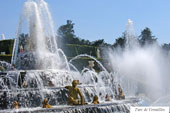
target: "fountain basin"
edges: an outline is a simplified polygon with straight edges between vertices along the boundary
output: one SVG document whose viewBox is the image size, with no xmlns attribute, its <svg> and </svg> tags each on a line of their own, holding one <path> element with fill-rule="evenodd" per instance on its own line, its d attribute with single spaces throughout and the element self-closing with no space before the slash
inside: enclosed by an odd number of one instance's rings
<svg viewBox="0 0 170 113">
<path fill-rule="evenodd" d="M 8 113 L 10 112 L 25 113 L 32 112 L 41 113 L 45 112 L 44 113 L 50 112 L 51 113 L 113 113 L 117 112 L 120 113 L 121 112 L 125 113 L 129 113 L 130 111 L 130 107 L 133 106 L 142 106 L 141 100 L 136 98 L 128 98 L 124 100 L 117 100 L 119 101 L 114 100 L 111 102 L 106 102 L 99 104 L 96 105 L 92 104 L 76 106 L 61 105 L 53 106 L 54 107 L 49 109 L 45 108 L 38 107 L 32 108 L 22 108 L 15 110 L 16 109 L 1 110 L 0 113 L 4 113 L 4 112 Z"/>
</svg>

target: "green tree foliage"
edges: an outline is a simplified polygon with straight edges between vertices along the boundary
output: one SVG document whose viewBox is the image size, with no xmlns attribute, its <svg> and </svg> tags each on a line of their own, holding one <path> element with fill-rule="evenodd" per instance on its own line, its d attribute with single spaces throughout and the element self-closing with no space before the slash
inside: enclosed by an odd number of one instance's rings
<svg viewBox="0 0 170 113">
<path fill-rule="evenodd" d="M 123 33 L 123 35 L 121 37 L 117 38 L 115 43 L 113 45 L 114 48 L 120 47 L 123 48 L 125 47 L 126 40 L 125 37 L 125 33 Z"/>
<path fill-rule="evenodd" d="M 12 54 L 13 46 L 14 40 L 12 39 L 8 39 L 10 40 L 0 40 L 0 53 L 3 52 L 5 52 L 5 54 Z"/>
<path fill-rule="evenodd" d="M 58 30 L 58 34 L 59 42 L 63 43 L 64 44 L 70 44 L 68 43 L 72 44 L 78 41 L 78 40 L 75 35 L 74 32 L 74 28 L 73 30 L 74 26 L 74 22 L 73 24 L 71 20 L 67 20 L 67 24 L 65 25 L 60 26 Z"/>
<path fill-rule="evenodd" d="M 97 41 L 92 42 L 92 46 L 99 47 L 99 46 L 103 46 L 105 42 L 104 43 L 104 39 L 98 39 L 100 40 L 95 40 Z"/>
<path fill-rule="evenodd" d="M 1 53 L 1 52 L 5 52 L 5 55 L 2 55 L 0 54 L 0 62 L 1 61 L 5 61 L 10 63 L 11 61 L 13 47 L 14 41 L 13 39 L 9 39 L 7 40 L 0 40 L 0 52 Z"/>
<path fill-rule="evenodd" d="M 75 25 L 71 20 L 67 20 L 67 23 L 66 24 L 59 27 L 58 32 L 58 41 L 56 41 L 60 43 L 57 45 L 60 45 L 61 43 L 64 44 L 72 44 L 83 45 L 96 46 L 94 47 L 105 46 L 111 46 L 110 44 L 106 43 L 105 43 L 104 39 L 101 39 L 91 42 L 88 40 L 82 39 L 78 37 L 75 35 L 74 26 Z"/>
<path fill-rule="evenodd" d="M 162 48 L 165 50 L 169 51 L 170 49 L 170 43 L 168 44 L 166 44 L 166 43 L 162 45 Z"/>
<path fill-rule="evenodd" d="M 71 20 L 67 20 L 67 21 L 66 25 L 63 25 L 59 27 L 58 32 L 58 36 L 59 40 L 58 38 L 59 41 L 57 42 L 64 44 L 75 44 L 86 45 L 90 45 L 91 44 L 89 40 L 80 39 L 80 38 L 75 35 L 74 26 L 75 25 Z M 58 45 L 60 45 L 59 43 Z"/>
<path fill-rule="evenodd" d="M 94 57 L 96 54 L 95 49 L 96 49 L 89 40 L 81 39 L 75 35 L 74 26 L 75 25 L 71 20 L 67 20 L 67 23 L 66 24 L 61 26 L 60 28 L 59 26 L 58 33 L 58 46 L 65 52 L 68 57 L 73 57 L 79 54 L 87 54 L 91 55 L 91 53 Z M 97 43 L 98 45 L 97 41 L 95 44 Z M 104 43 L 104 40 L 103 41 Z M 87 45 L 89 46 L 86 46 Z"/>
<path fill-rule="evenodd" d="M 154 37 L 156 36 L 152 36 L 152 34 L 151 30 L 147 27 L 141 32 L 141 35 L 139 37 L 139 41 L 141 45 L 152 44 L 157 42 L 157 38 Z"/>
<path fill-rule="evenodd" d="M 105 42 L 104 39 L 101 39 L 91 42 L 91 46 L 98 47 L 111 47 L 112 45 Z"/>
<path fill-rule="evenodd" d="M 74 33 L 74 22 L 73 24 L 71 20 L 67 20 L 67 24 L 66 25 L 62 25 L 59 29 L 58 32 L 59 36 L 65 37 L 69 36 L 67 37 L 74 37 L 75 36 Z"/>
</svg>

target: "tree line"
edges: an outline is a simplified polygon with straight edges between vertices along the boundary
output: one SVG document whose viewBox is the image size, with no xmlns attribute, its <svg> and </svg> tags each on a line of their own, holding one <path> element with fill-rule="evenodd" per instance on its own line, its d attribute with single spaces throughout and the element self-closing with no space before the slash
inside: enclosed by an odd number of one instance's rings
<svg viewBox="0 0 170 113">
<path fill-rule="evenodd" d="M 56 42 L 60 42 L 58 44 L 62 49 L 62 44 L 69 44 L 86 45 L 98 47 L 104 47 L 102 46 L 106 47 L 117 48 L 118 46 L 122 48 L 126 47 L 125 46 L 126 40 L 125 36 L 125 32 L 122 33 L 122 36 L 118 37 L 113 44 L 106 43 L 104 40 L 105 39 L 101 39 L 93 41 L 92 42 L 88 40 L 82 39 L 79 37 L 75 35 L 74 26 L 75 25 L 71 20 L 67 20 L 66 24 L 59 27 L 58 32 L 57 30 L 58 36 L 58 41 Z M 145 28 L 141 31 L 141 33 L 137 38 L 138 41 L 141 46 L 143 46 L 147 44 L 147 45 L 155 43 L 157 43 L 158 45 L 157 38 L 156 39 L 154 35 L 153 37 L 152 31 L 147 27 Z M 168 44 L 164 43 L 166 44 L 161 45 L 162 48 L 166 50 L 170 50 L 170 43 Z"/>
</svg>

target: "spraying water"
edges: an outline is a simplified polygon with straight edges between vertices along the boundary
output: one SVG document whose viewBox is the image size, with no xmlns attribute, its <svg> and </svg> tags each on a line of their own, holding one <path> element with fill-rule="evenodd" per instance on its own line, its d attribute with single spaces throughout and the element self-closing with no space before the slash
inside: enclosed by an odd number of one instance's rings
<svg viewBox="0 0 170 113">
<path fill-rule="evenodd" d="M 128 26 L 126 30 L 126 49 L 118 52 L 110 50 L 109 50 L 108 54 L 109 56 L 109 60 L 111 63 L 113 69 L 116 72 L 115 77 L 117 80 L 122 86 L 125 91 L 126 95 L 133 96 L 137 96 L 144 95 L 144 97 L 148 97 L 152 101 L 153 101 L 160 97 L 167 95 L 169 91 L 169 84 L 167 80 L 168 79 L 170 78 L 169 74 L 170 72 L 169 70 L 170 64 L 168 57 L 162 49 L 161 47 L 160 47 L 156 44 L 146 45 L 142 47 L 138 44 L 135 34 L 134 30 L 132 29 L 133 27 L 132 21 L 128 20 Z"/>
<path fill-rule="evenodd" d="M 128 20 L 128 24 L 126 26 L 125 36 L 126 38 L 126 43 L 125 47 L 128 48 L 132 48 L 138 46 L 137 38 L 134 27 L 133 26 L 133 21 L 129 19 Z"/>
<path fill-rule="evenodd" d="M 60 57 L 58 53 L 58 49 L 56 41 L 56 36 L 52 18 L 50 13 L 48 7 L 47 3 L 43 0 L 39 0 L 36 2 L 32 0 L 27 0 L 29 1 L 25 2 L 21 17 L 20 18 L 19 24 L 17 32 L 17 38 L 15 39 L 13 55 L 12 60 L 12 64 L 16 64 L 16 65 L 20 70 L 20 68 L 27 69 L 28 67 L 33 69 L 37 69 L 37 68 L 41 69 L 54 68 L 60 68 L 61 62 Z M 30 66 L 28 62 L 35 62 L 34 66 Z M 21 33 L 23 33 L 26 32 L 25 38 L 24 36 L 23 38 Z M 27 63 L 23 66 L 24 63 L 21 60 Z M 35 59 L 37 60 L 32 61 L 30 60 Z"/>
<path fill-rule="evenodd" d="M 100 112 L 104 112 L 108 113 L 112 112 L 128 112 L 131 105 L 140 105 L 138 99 L 131 99 L 123 101 L 114 101 L 115 91 L 116 87 L 114 79 L 113 74 L 108 72 L 102 64 L 95 58 L 91 56 L 85 54 L 76 56 L 68 62 L 66 56 L 62 50 L 57 48 L 55 30 L 53 25 L 53 21 L 46 2 L 43 0 L 37 0 L 36 2 L 33 0 L 28 0 L 25 4 L 20 19 L 14 46 L 12 60 L 12 64 L 15 64 L 18 70 L 6 71 L 1 73 L 0 84 L 0 96 L 3 100 L 1 104 L 8 103 L 7 108 L 4 108 L 9 110 L 0 111 L 1 112 L 11 111 L 11 108 L 13 108 L 13 102 L 17 100 L 20 104 L 20 108 L 19 111 L 29 111 L 40 112 L 47 109 L 40 108 L 42 102 L 44 98 L 49 98 L 49 103 L 55 106 L 53 110 L 59 112 L 64 109 L 64 112 L 75 112 L 82 113 L 86 110 L 90 110 L 93 113 Z M 109 103 L 98 105 L 89 105 L 78 108 L 78 107 L 72 109 L 70 106 L 66 106 L 68 94 L 64 86 L 70 85 L 73 80 L 79 80 L 83 85 L 78 86 L 81 90 L 83 95 L 86 102 L 91 103 L 94 96 L 98 94 L 100 102 L 105 103 L 105 96 L 109 94 L 112 98 Z M 77 70 L 75 66 L 71 64 L 72 61 L 77 59 L 81 57 L 88 57 L 94 60 L 99 64 L 103 71 L 97 73 L 95 70 L 91 70 L 87 68 L 84 68 L 81 73 Z M 1 65 L 7 65 L 7 67 L 11 67 L 11 65 L 4 62 L 0 62 Z M 71 66 L 76 71 L 72 71 L 69 66 Z M 27 34 L 21 34 L 25 32 Z M 95 106 L 95 109 L 91 108 Z"/>
<path fill-rule="evenodd" d="M 5 35 L 3 34 L 1 34 L 1 40 L 5 40 Z"/>
</svg>

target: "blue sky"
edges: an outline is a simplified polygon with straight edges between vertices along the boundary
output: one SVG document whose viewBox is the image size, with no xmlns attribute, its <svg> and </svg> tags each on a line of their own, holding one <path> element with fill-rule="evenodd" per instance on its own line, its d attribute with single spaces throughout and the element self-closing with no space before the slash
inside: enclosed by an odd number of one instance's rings
<svg viewBox="0 0 170 113">
<path fill-rule="evenodd" d="M 149 27 L 156 38 L 158 38 L 158 42 L 161 44 L 166 43 L 170 43 L 170 0 L 45 0 L 49 5 L 55 24 L 56 30 L 60 26 L 66 23 L 66 20 L 71 19 L 75 25 L 75 34 L 81 38 L 87 39 L 91 41 L 104 38 L 106 42 L 110 43 L 114 43 L 116 38 L 122 35 L 125 30 L 125 26 L 130 18 L 134 23 L 134 27 L 137 35 L 140 35 L 140 33 L 145 27 Z M 1 0 L 0 7 L 0 34 L 4 33 L 6 38 L 15 38 L 15 35 L 20 15 L 23 5 L 26 0 Z"/>
</svg>

